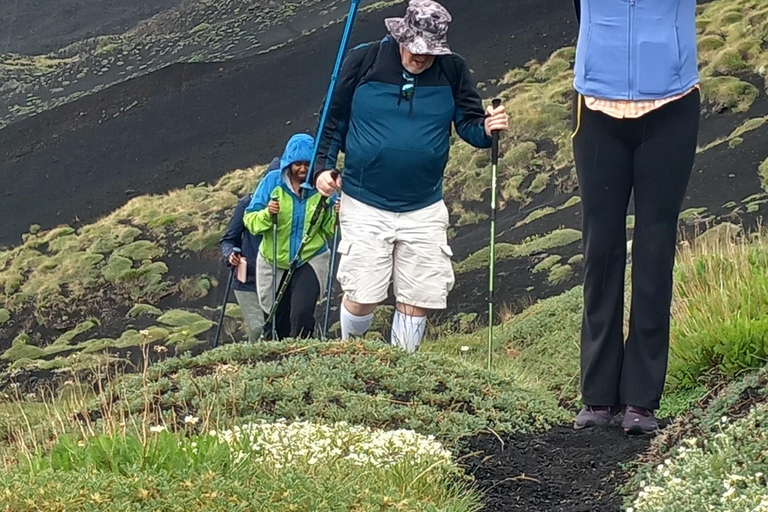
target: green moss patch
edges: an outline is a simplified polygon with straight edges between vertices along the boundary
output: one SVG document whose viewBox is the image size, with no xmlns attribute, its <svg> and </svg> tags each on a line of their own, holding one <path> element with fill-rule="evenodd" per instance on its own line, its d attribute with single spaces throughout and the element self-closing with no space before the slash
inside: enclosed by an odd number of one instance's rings
<svg viewBox="0 0 768 512">
<path fill-rule="evenodd" d="M 566 246 L 581 240 L 581 232 L 570 228 L 557 230 L 540 237 L 533 237 L 519 244 L 502 243 L 497 245 L 497 260 L 525 257 L 557 248 Z M 471 255 L 463 261 L 455 265 L 455 272 L 463 273 L 483 268 L 488 264 L 489 248 L 486 247 Z"/>
</svg>

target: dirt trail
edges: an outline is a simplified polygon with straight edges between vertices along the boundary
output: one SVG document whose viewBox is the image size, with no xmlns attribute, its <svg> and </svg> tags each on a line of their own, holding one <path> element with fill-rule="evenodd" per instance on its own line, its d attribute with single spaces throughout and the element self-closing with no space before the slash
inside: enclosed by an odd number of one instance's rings
<svg viewBox="0 0 768 512">
<path fill-rule="evenodd" d="M 467 460 L 470 474 L 474 475 L 485 498 L 484 512 L 617 512 L 621 510 L 622 499 L 616 488 L 626 481 L 621 465 L 632 461 L 649 447 L 650 438 L 633 438 L 625 436 L 618 427 L 577 432 L 567 427 L 560 427 L 541 435 L 519 435 L 503 438 L 504 444 L 495 436 L 489 435 L 473 439 L 470 450 L 483 452 Z"/>
</svg>

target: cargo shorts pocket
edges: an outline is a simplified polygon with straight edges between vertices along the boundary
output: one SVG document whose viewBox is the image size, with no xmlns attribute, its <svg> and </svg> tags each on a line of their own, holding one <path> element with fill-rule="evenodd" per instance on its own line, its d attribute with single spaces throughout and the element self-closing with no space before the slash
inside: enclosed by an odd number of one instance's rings
<svg viewBox="0 0 768 512">
<path fill-rule="evenodd" d="M 455 284 L 455 276 L 453 270 L 453 266 L 452 262 L 453 252 L 449 245 L 446 244 L 441 246 L 441 255 L 444 260 L 444 264 L 442 273 L 445 284 L 446 293 L 451 291 Z"/>
</svg>

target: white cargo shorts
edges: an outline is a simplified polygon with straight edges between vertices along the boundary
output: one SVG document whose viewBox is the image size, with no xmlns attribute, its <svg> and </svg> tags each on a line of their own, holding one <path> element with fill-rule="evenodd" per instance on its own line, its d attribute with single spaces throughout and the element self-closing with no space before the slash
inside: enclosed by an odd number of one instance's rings
<svg viewBox="0 0 768 512">
<path fill-rule="evenodd" d="M 442 200 L 423 209 L 404 213 L 394 213 L 367 205 L 344 194 L 341 201 L 340 217 L 341 237 L 338 249 L 340 259 L 337 279 L 349 300 L 362 304 L 378 304 L 387 298 L 389 286 L 392 282 L 397 302 L 426 309 L 446 309 L 448 293 L 453 289 L 455 281 L 451 260 L 452 252 L 447 241 L 449 218 L 447 207 Z"/>
</svg>

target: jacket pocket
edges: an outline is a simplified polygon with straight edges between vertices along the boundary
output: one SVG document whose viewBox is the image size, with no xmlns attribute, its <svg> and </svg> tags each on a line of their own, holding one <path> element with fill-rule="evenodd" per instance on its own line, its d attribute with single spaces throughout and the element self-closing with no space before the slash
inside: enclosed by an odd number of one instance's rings
<svg viewBox="0 0 768 512">
<path fill-rule="evenodd" d="M 679 81 L 680 67 L 679 51 L 675 35 L 662 42 L 640 41 L 638 45 L 637 65 L 636 69 L 637 85 L 638 92 L 642 94 L 663 94 L 673 90 Z"/>
<path fill-rule="evenodd" d="M 607 29 L 595 28 L 588 33 L 587 46 L 584 64 L 584 76 L 591 90 L 610 92 L 624 91 L 626 89 L 627 69 L 628 41 L 626 37 L 617 40 L 613 34 L 606 33 Z"/>
</svg>

